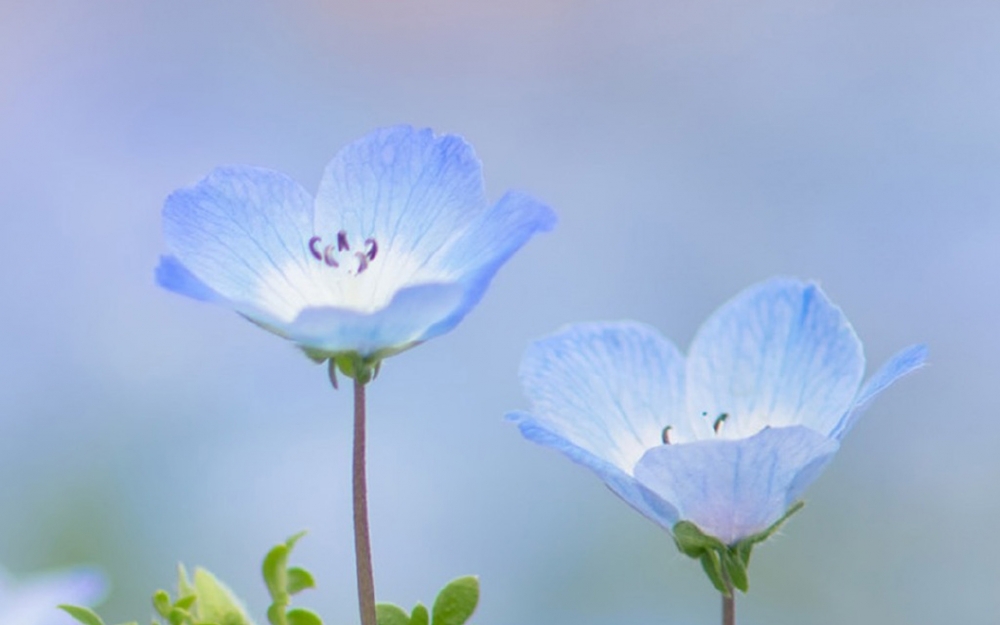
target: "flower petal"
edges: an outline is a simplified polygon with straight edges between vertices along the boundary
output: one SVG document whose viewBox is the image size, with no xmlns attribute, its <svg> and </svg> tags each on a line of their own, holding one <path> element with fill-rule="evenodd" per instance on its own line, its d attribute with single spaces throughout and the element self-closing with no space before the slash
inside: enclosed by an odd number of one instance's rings
<svg viewBox="0 0 1000 625">
<path fill-rule="evenodd" d="M 721 435 L 727 438 L 747 437 L 767 426 L 805 425 L 823 434 L 829 434 L 851 406 L 864 371 L 864 358 L 861 344 L 844 315 L 815 284 L 780 278 L 771 280 L 746 290 L 714 313 L 699 330 L 691 346 L 687 369 L 688 410 L 713 420 L 725 413 L 728 417 L 722 425 Z"/>
<path fill-rule="evenodd" d="M 333 236 L 342 230 L 355 239 L 377 239 L 381 255 L 413 258 L 411 265 L 418 267 L 487 209 L 480 164 L 471 147 L 460 137 L 449 135 L 435 137 L 430 129 L 418 130 L 408 126 L 395 126 L 374 131 L 343 148 L 325 169 L 316 200 L 316 235 Z"/>
<path fill-rule="evenodd" d="M 106 584 L 102 575 L 93 570 L 81 568 L 62 572 L 49 573 L 29 578 L 6 589 L 0 596 L 0 622 L 12 625 L 70 625 L 77 622 L 55 607 L 60 604 L 92 605 L 100 600 L 106 592 Z"/>
<path fill-rule="evenodd" d="M 540 426 L 596 456 L 604 459 L 630 476 L 636 463 L 648 448 L 662 444 L 663 430 L 683 405 L 683 360 L 675 347 L 654 329 L 636 322 L 574 325 L 530 345 L 522 361 L 520 375 L 523 387 L 532 405 L 531 411 Z"/>
<path fill-rule="evenodd" d="M 430 329 L 424 339 L 431 338 L 452 329 L 479 301 L 499 268 L 536 233 L 549 231 L 555 226 L 557 219 L 554 212 L 547 206 L 522 193 L 509 192 L 491 209 L 477 218 L 463 234 L 431 261 L 435 269 L 443 274 L 456 276 L 465 289 L 465 294 L 461 305 L 447 317 Z"/>
<path fill-rule="evenodd" d="M 214 302 L 223 302 L 224 298 L 196 277 L 182 264 L 173 256 L 161 256 L 160 262 L 155 271 L 156 282 L 162 287 L 179 294 L 185 295 L 199 301 Z"/>
<path fill-rule="evenodd" d="M 327 307 L 306 308 L 291 324 L 282 326 L 281 331 L 290 339 L 301 345 L 332 353 L 355 352 L 363 356 L 369 356 L 380 352 L 397 353 L 423 340 L 428 328 L 460 305 L 464 294 L 461 286 L 454 284 L 426 284 L 402 289 L 393 298 L 387 306 L 373 313 L 365 313 L 343 308 Z"/>
<path fill-rule="evenodd" d="M 806 427 L 796 426 L 781 428 L 768 428 L 749 438 L 736 440 L 704 440 L 686 444 L 660 446 L 649 450 L 636 466 L 635 476 L 638 481 L 677 508 L 680 519 L 693 522 L 703 531 L 731 545 L 739 540 L 763 531 L 779 519 L 838 450 L 838 443 Z"/>
<path fill-rule="evenodd" d="M 926 346 L 921 344 L 907 348 L 898 353 L 886 363 L 867 381 L 858 394 L 853 407 L 836 427 L 831 435 L 839 440 L 843 439 L 876 396 L 900 378 L 922 367 L 925 363 L 928 351 Z"/>
<path fill-rule="evenodd" d="M 523 436 L 527 439 L 544 446 L 550 447 L 562 453 L 574 462 L 590 469 L 618 496 L 646 517 L 666 528 L 670 529 L 679 519 L 675 508 L 647 489 L 628 474 L 613 464 L 574 444 L 559 434 L 551 430 L 529 414 L 521 412 L 508 413 L 507 418 L 517 424 Z"/>
<path fill-rule="evenodd" d="M 190 275 L 226 300 L 262 309 L 277 318 L 289 321 L 316 296 L 310 292 L 316 263 L 310 263 L 308 244 L 312 230 L 312 199 L 300 185 L 282 174 L 268 170 L 248 167 L 227 167 L 217 169 L 194 187 L 177 191 L 168 197 L 163 210 L 163 224 L 166 243 L 177 262 L 185 267 Z M 186 278 L 172 283 L 184 294 L 195 297 L 208 294 Z M 165 279 L 178 278 L 178 272 L 168 264 Z"/>
</svg>

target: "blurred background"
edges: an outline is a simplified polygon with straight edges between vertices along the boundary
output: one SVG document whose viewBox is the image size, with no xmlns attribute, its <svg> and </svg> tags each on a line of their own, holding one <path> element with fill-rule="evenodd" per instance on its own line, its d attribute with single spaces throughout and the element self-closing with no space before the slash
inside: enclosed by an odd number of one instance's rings
<svg viewBox="0 0 1000 625">
<path fill-rule="evenodd" d="M 526 406 L 515 375 L 525 343 L 570 321 L 632 318 L 654 324 L 683 347 L 715 307 L 749 284 L 779 273 L 817 279 L 851 319 L 866 346 L 871 371 L 902 346 L 927 341 L 932 364 L 881 395 L 780 537 L 755 552 L 750 595 L 738 601 L 741 624 L 1000 623 L 1000 542 L 992 539 L 1000 516 L 1000 422 L 996 397 L 1000 347 L 1000 5 L 993 1 L 761 0 L 756 2 L 635 0 L 233 1 L 0 1 L 0 561 L 15 576 L 80 562 L 101 566 L 114 585 L 102 612 L 109 622 L 148 618 L 151 590 L 172 584 L 176 562 L 205 566 L 229 582 L 259 615 L 267 604 L 258 564 L 268 547 L 307 527 L 296 557 L 319 577 L 320 589 L 300 597 L 334 624 L 356 622 L 349 493 L 350 392 L 332 392 L 323 372 L 285 342 L 225 311 L 158 290 L 151 273 L 162 249 L 159 214 L 164 196 L 224 163 L 254 164 L 287 172 L 314 191 L 324 164 L 341 146 L 377 126 L 406 122 L 464 135 L 482 158 L 491 197 L 517 187 L 547 201 L 561 216 L 556 232 L 536 238 L 501 271 L 481 304 L 454 332 L 388 361 L 370 391 L 370 496 L 378 596 L 405 605 L 427 600 L 451 577 L 478 572 L 485 590 L 476 623 L 558 625 L 715 623 L 719 600 L 696 563 L 677 554 L 668 535 L 615 499 L 595 477 L 551 451 L 525 442 L 502 414 Z"/>
</svg>

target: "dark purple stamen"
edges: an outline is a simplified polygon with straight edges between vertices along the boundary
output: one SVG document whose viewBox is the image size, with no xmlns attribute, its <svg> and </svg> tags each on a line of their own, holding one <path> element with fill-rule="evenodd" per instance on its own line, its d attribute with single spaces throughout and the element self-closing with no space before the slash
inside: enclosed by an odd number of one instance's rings
<svg viewBox="0 0 1000 625">
<path fill-rule="evenodd" d="M 333 255 L 333 245 L 328 245 L 324 250 L 323 259 L 326 264 L 331 267 L 337 267 L 340 265 L 336 260 Z"/>
<path fill-rule="evenodd" d="M 367 249 L 366 255 L 369 261 L 373 261 L 377 255 L 378 249 L 378 244 L 374 238 L 368 238 L 365 242 Z"/>
<path fill-rule="evenodd" d="M 346 231 L 342 230 L 338 232 L 337 239 L 337 245 L 338 251 L 351 250 L 347 239 L 347 235 Z"/>
<path fill-rule="evenodd" d="M 728 413 L 721 413 L 715 420 L 713 424 L 713 428 L 716 434 L 718 433 L 722 425 L 728 417 Z"/>
<path fill-rule="evenodd" d="M 662 440 L 665 445 L 670 445 L 669 432 L 673 426 L 667 425 L 663 430 L 661 436 Z"/>
<path fill-rule="evenodd" d="M 360 274 L 368 268 L 368 257 L 364 253 L 360 252 L 355 252 L 355 256 L 357 257 L 359 264 L 357 271 L 358 276 Z"/>
<path fill-rule="evenodd" d="M 321 255 L 315 245 L 321 241 L 321 237 L 315 236 L 309 240 L 308 246 L 311 253 L 316 260 L 323 260 L 323 255 Z"/>
</svg>

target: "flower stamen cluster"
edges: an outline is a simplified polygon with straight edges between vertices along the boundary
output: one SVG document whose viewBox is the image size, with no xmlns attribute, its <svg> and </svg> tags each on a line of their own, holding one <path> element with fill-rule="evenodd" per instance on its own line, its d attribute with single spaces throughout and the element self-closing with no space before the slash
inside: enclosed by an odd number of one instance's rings
<svg viewBox="0 0 1000 625">
<path fill-rule="evenodd" d="M 338 253 L 351 251 L 346 230 L 340 230 L 337 235 L 337 245 L 329 244 L 324 247 L 321 252 L 318 246 L 322 244 L 323 238 L 317 235 L 310 238 L 308 242 L 308 247 L 313 258 L 332 268 L 340 268 L 343 260 L 337 261 Z M 370 263 L 375 260 L 379 248 L 375 238 L 370 237 L 365 240 L 363 245 L 364 251 L 356 251 L 348 257 L 358 261 L 355 269 L 344 269 L 348 275 L 359 275 L 367 269 Z"/>
</svg>

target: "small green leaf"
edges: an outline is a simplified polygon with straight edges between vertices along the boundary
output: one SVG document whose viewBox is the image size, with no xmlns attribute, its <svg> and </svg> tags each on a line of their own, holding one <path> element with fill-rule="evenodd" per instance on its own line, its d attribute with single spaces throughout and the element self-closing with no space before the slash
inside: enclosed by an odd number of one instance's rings
<svg viewBox="0 0 1000 625">
<path fill-rule="evenodd" d="M 287 561 L 289 550 L 288 544 L 280 544 L 271 549 L 265 557 L 262 566 L 262 572 L 269 593 L 273 601 L 286 600 L 287 592 Z"/>
<path fill-rule="evenodd" d="M 703 568 L 715 588 L 725 596 L 729 596 L 730 592 L 724 580 L 722 569 L 717 552 L 710 550 L 706 550 L 700 559 Z"/>
<path fill-rule="evenodd" d="M 197 595 L 193 594 L 179 598 L 173 605 L 182 609 L 188 610 L 194 605 L 197 600 Z"/>
<path fill-rule="evenodd" d="M 271 625 L 287 625 L 285 610 L 286 605 L 281 605 L 274 603 L 267 609 L 267 616 L 268 620 Z"/>
<path fill-rule="evenodd" d="M 316 614 L 308 609 L 297 608 L 288 611 L 286 615 L 288 624 L 291 625 L 323 625 L 321 618 Z"/>
<path fill-rule="evenodd" d="M 289 595 L 294 595 L 306 589 L 316 588 L 315 581 L 311 573 L 300 567 L 292 567 L 287 569 L 287 591 Z"/>
<path fill-rule="evenodd" d="M 411 625 L 411 621 L 409 617 L 403 609 L 393 604 L 385 603 L 378 603 L 376 606 L 376 619 L 377 625 Z"/>
<path fill-rule="evenodd" d="M 170 594 L 163 590 L 159 590 L 154 593 L 152 599 L 153 607 L 159 615 L 166 618 L 173 606 L 169 595 Z"/>
<path fill-rule="evenodd" d="M 432 625 L 463 625 L 471 616 L 477 607 L 479 596 L 479 586 L 478 579 L 473 576 L 466 576 L 454 580 L 448 583 L 437 596 L 433 605 L 431 621 Z"/>
<path fill-rule="evenodd" d="M 186 569 L 182 564 L 178 564 L 178 595 L 183 596 L 194 595 L 196 592 L 194 587 L 191 582 Z"/>
<path fill-rule="evenodd" d="M 427 609 L 425 606 L 418 602 L 412 610 L 410 618 L 410 625 L 429 625 L 429 614 Z"/>
<path fill-rule="evenodd" d="M 197 568 L 194 574 L 194 585 L 196 589 L 198 613 L 197 617 L 201 620 L 213 621 L 223 625 L 250 625 L 252 621 L 250 620 L 242 603 L 229 588 L 205 569 Z"/>
<path fill-rule="evenodd" d="M 103 620 L 93 611 L 85 607 L 62 604 L 57 606 L 79 622 L 85 625 L 104 625 Z"/>
</svg>

